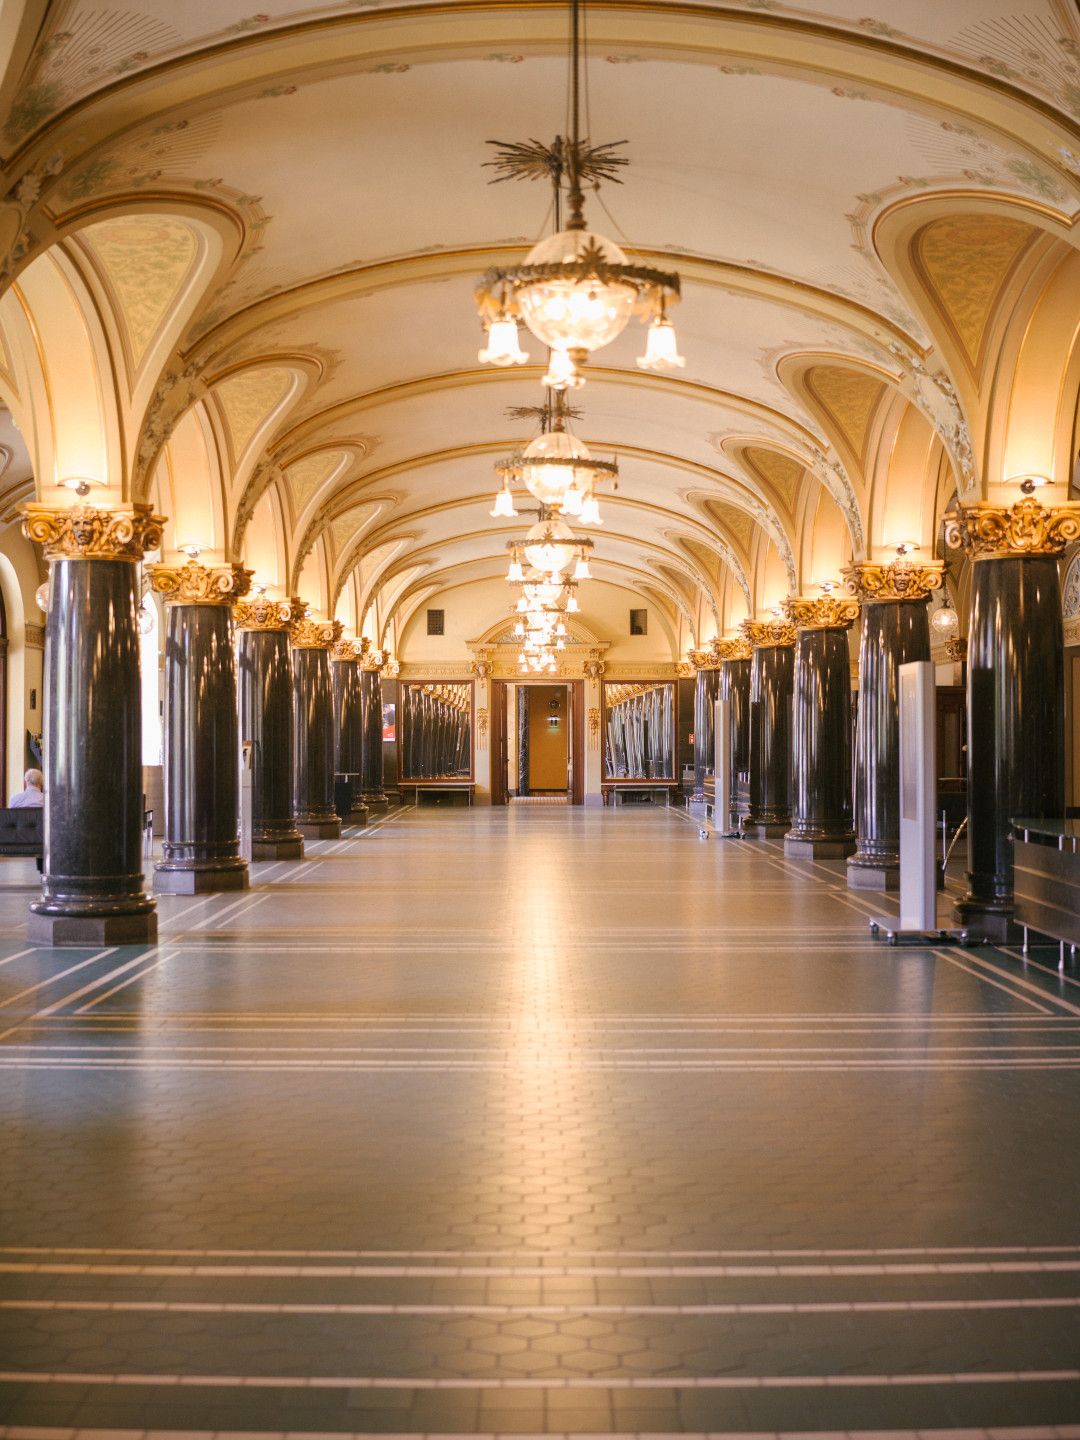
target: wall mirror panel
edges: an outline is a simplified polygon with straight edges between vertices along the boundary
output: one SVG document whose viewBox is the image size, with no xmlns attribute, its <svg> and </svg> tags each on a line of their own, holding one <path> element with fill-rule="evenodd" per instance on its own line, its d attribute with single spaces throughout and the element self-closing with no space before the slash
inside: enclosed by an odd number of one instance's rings
<svg viewBox="0 0 1080 1440">
<path fill-rule="evenodd" d="M 472 744 L 473 682 L 426 683 L 422 682 L 407 682 L 400 685 L 398 722 L 401 753 L 401 777 L 403 781 L 442 780 L 472 780 Z"/>
<path fill-rule="evenodd" d="M 675 781 L 676 773 L 675 685 L 669 682 L 628 683 L 604 682 L 605 736 L 604 778 L 609 781 Z"/>
</svg>

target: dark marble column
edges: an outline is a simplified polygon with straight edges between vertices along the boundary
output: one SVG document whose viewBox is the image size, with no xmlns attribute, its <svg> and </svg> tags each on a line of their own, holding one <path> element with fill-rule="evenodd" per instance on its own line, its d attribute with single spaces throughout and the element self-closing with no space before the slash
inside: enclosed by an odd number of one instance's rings
<svg viewBox="0 0 1080 1440">
<path fill-rule="evenodd" d="M 116 510 L 78 505 L 66 510 L 31 503 L 24 512 L 24 533 L 43 545 L 50 567 L 44 685 L 44 854 L 41 898 L 31 905 L 27 935 L 33 944 L 95 946 L 156 941 L 156 905 L 144 884 L 141 699 L 137 615 L 141 593 L 139 563 L 145 550 L 160 546 L 163 521 L 147 504 Z"/>
<path fill-rule="evenodd" d="M 731 700 L 732 745 L 730 787 L 732 821 L 737 824 L 749 811 L 750 731 L 750 688 L 752 661 L 749 643 L 742 637 L 717 641 L 717 653 L 721 663 L 718 678 L 717 699 Z"/>
<path fill-rule="evenodd" d="M 293 687 L 293 726 L 295 746 L 293 761 L 293 814 L 297 827 L 305 838 L 339 838 L 342 825 L 334 807 L 334 731 L 333 690 L 330 672 L 329 651 L 340 638 L 343 627 L 339 621 L 318 621 L 304 618 L 295 622 L 291 632 Z"/>
<path fill-rule="evenodd" d="M 857 850 L 847 861 L 848 888 L 883 890 L 899 887 L 899 668 L 903 663 L 931 659 L 927 597 L 942 583 L 942 565 L 898 560 L 891 562 L 859 562 L 845 570 L 849 588 L 861 603 L 862 632 L 860 640 L 854 788 Z"/>
<path fill-rule="evenodd" d="M 361 798 L 371 813 L 384 813 L 388 807 L 388 800 L 384 790 L 383 775 L 382 703 L 380 673 L 385 657 L 381 651 L 365 650 L 359 662 L 360 667 L 362 717 L 362 781 Z M 400 744 L 403 731 L 400 715 L 398 732 Z"/>
<path fill-rule="evenodd" d="M 239 815 L 239 754 L 236 669 L 231 602 L 246 593 L 252 573 L 237 565 L 205 566 L 191 561 L 180 567 L 158 564 L 151 569 L 154 589 L 165 597 L 167 620 L 165 650 L 165 834 L 162 860 L 155 869 L 155 888 L 166 893 L 191 894 L 248 887 L 248 866 L 240 854 Z"/>
<path fill-rule="evenodd" d="M 705 779 L 714 773 L 715 739 L 715 710 L 719 681 L 719 659 L 712 651 L 690 651 L 690 660 L 696 670 L 694 698 L 694 786 L 690 798 L 692 804 L 706 802 Z"/>
<path fill-rule="evenodd" d="M 972 938 L 1005 943 L 1015 937 L 1011 821 L 1024 818 L 1063 818 L 1065 801 L 1065 735 L 1063 637 L 1057 556 L 1080 535 L 1080 505 L 1068 504 L 1047 508 L 1031 497 L 1007 508 L 985 504 L 965 508 L 947 520 L 946 535 L 951 546 L 963 545 L 973 562 L 968 641 L 968 892 L 956 908 L 955 917 Z"/>
<path fill-rule="evenodd" d="M 369 812 L 361 797 L 362 778 L 362 695 L 359 661 L 362 652 L 360 642 L 343 639 L 334 646 L 330 656 L 334 700 L 335 774 L 348 778 L 353 787 L 351 807 L 347 818 L 350 824 L 360 826 L 366 824 Z"/>
<path fill-rule="evenodd" d="M 824 595 L 819 598 L 788 598 L 784 607 L 797 632 L 794 667 L 792 758 L 792 826 L 785 838 L 785 853 L 794 858 L 841 858 L 852 854 L 856 846 L 853 824 L 851 745 L 851 689 L 848 632 L 860 613 L 857 601 Z"/>
<path fill-rule="evenodd" d="M 752 648 L 749 710 L 750 724 L 749 809 L 742 821 L 743 832 L 752 837 L 765 838 L 785 835 L 790 827 L 790 783 L 793 670 L 795 630 L 785 622 L 745 621 L 742 629 Z"/>
<path fill-rule="evenodd" d="M 297 599 L 278 601 L 262 596 L 240 602 L 235 608 L 235 622 L 239 630 L 240 740 L 251 747 L 252 825 L 252 859 L 265 860 L 300 858 L 304 852 L 303 838 L 292 818 L 293 750 L 293 689 L 289 639 L 290 625 L 304 613 L 302 603 Z"/>
</svg>

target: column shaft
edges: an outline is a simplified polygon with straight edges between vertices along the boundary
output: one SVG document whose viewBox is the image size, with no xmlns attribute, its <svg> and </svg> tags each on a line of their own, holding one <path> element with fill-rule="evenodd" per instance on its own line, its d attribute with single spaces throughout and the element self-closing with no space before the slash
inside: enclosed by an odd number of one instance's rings
<svg viewBox="0 0 1080 1440">
<path fill-rule="evenodd" d="M 853 825 L 851 754 L 851 692 L 849 651 L 847 629 L 799 629 L 795 650 L 792 753 L 792 827 L 785 837 L 785 853 L 804 858 L 848 856 L 855 848 Z"/>
<path fill-rule="evenodd" d="M 691 800 L 695 802 L 705 802 L 705 779 L 714 773 L 715 753 L 715 708 L 719 683 L 719 671 L 714 667 L 697 669 L 694 699 L 694 785 Z"/>
<path fill-rule="evenodd" d="M 254 860 L 300 858 L 304 854 L 303 839 L 292 816 L 293 727 L 292 708 L 292 680 L 288 630 L 241 630 L 239 655 L 241 738 L 252 745 L 252 852 Z"/>
<path fill-rule="evenodd" d="M 377 669 L 361 668 L 362 730 L 362 784 L 361 797 L 370 812 L 385 812 L 389 806 L 383 783 L 382 703 L 380 674 Z M 398 734 L 400 745 L 403 732 L 402 717 L 399 716 Z"/>
<path fill-rule="evenodd" d="M 231 610 L 224 604 L 168 604 L 165 655 L 165 837 L 162 860 L 155 872 L 155 888 L 168 892 L 190 894 L 248 886 L 248 866 L 239 853 L 238 810 L 238 735 L 237 694 Z"/>
<path fill-rule="evenodd" d="M 155 900 L 145 891 L 142 854 L 143 831 L 141 703 L 137 614 L 141 594 L 136 559 L 54 558 L 51 567 L 44 682 L 45 834 L 42 896 L 31 907 L 28 938 L 46 945 L 131 943 L 156 940 Z"/>
<path fill-rule="evenodd" d="M 793 678 L 793 645 L 784 644 L 755 647 L 752 655 L 749 704 L 750 722 L 749 810 L 742 824 L 746 833 L 760 838 L 786 834 L 790 824 L 791 709 Z"/>
<path fill-rule="evenodd" d="M 368 819 L 368 810 L 360 795 L 362 787 L 362 698 L 359 666 L 354 659 L 335 659 L 331 664 L 334 696 L 335 748 L 335 769 L 338 775 L 348 778 L 352 786 L 352 802 L 348 817 L 350 824 L 363 825 Z"/>
<path fill-rule="evenodd" d="M 719 672 L 717 698 L 731 700 L 732 748 L 730 786 L 733 819 L 737 820 L 746 815 L 749 809 L 750 733 L 750 690 L 752 661 L 748 654 L 746 658 L 725 659 Z"/>
<path fill-rule="evenodd" d="M 306 838 L 336 838 L 340 836 L 341 825 L 334 808 L 334 736 L 332 684 L 327 648 L 292 648 L 293 691 L 293 719 L 295 742 L 293 781 L 293 815 L 298 829 Z"/>
<path fill-rule="evenodd" d="M 1053 555 L 1018 556 L 978 560 L 972 565 L 972 594 L 968 643 L 968 873 L 969 891 L 956 908 L 956 918 L 974 936 L 994 941 L 1010 939 L 1013 904 L 1013 871 L 1010 823 L 1014 818 L 1058 818 L 1064 816 L 1064 682 L 1062 621 L 1057 561 Z"/>
</svg>

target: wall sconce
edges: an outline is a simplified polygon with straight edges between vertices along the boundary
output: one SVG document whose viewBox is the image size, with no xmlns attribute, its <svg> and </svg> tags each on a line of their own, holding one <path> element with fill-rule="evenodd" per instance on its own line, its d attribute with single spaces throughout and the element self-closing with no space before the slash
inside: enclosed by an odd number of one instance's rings
<svg viewBox="0 0 1080 1440">
<path fill-rule="evenodd" d="M 197 561 L 201 553 L 201 546 L 189 543 L 178 547 L 180 552 L 188 556 L 191 561 Z"/>
<path fill-rule="evenodd" d="M 1038 473 L 1029 473 L 1008 478 L 1005 484 L 1017 484 L 1022 494 L 1026 497 L 1030 497 L 1036 489 L 1051 485 L 1053 481 L 1048 477 Z"/>
<path fill-rule="evenodd" d="M 103 487 L 103 481 L 82 476 L 70 476 L 59 481 L 59 487 L 68 489 L 74 492 L 80 499 L 84 499 L 90 494 L 93 487 Z"/>
</svg>

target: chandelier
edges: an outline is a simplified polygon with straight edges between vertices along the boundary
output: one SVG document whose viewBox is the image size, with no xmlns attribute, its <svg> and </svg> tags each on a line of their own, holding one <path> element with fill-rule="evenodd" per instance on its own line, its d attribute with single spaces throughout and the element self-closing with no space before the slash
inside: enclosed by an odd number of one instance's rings
<svg viewBox="0 0 1080 1440">
<path fill-rule="evenodd" d="M 530 529 L 523 540 L 513 540 L 508 543 L 511 559 L 506 578 L 512 583 L 519 583 L 525 580 L 525 561 L 533 571 L 557 583 L 572 564 L 576 561 L 572 579 L 577 580 L 592 578 L 587 558 L 593 547 L 592 542 L 576 538 L 568 524 L 560 518 L 548 516 L 543 510 L 540 519 Z"/>
<path fill-rule="evenodd" d="M 570 92 L 571 134 L 568 140 L 558 135 L 553 144 L 489 142 L 497 147 L 497 158 L 487 163 L 499 171 L 493 183 L 513 178 L 548 178 L 553 186 L 555 233 L 533 247 L 522 265 L 489 270 L 477 285 L 476 300 L 486 339 L 478 360 L 500 366 L 523 364 L 530 358 L 519 343 L 519 320 L 551 351 L 544 384 L 558 392 L 584 384 L 581 368 L 592 352 L 614 341 L 634 314 L 650 321 L 645 354 L 637 362 L 642 369 L 658 370 L 684 367 L 666 308 L 680 297 L 679 275 L 629 263 L 626 254 L 611 240 L 586 228 L 583 183 L 598 189 L 602 180 L 618 180 L 616 170 L 627 163 L 626 157 L 612 153 L 624 140 L 592 147 L 580 134 L 582 53 L 580 27 L 581 0 L 571 0 L 571 69 Z M 561 220 L 564 191 L 570 214 L 565 229 Z"/>
<path fill-rule="evenodd" d="M 595 488 L 598 483 L 610 479 L 617 484 L 618 462 L 594 459 L 585 444 L 568 430 L 568 420 L 579 413 L 568 408 L 564 393 L 557 392 L 545 407 L 514 407 L 507 412 L 512 418 L 539 417 L 542 432 L 518 452 L 497 463 L 495 468 L 501 482 L 491 514 L 493 518 L 515 516 L 511 484 L 521 484 L 548 510 L 576 518 L 582 524 L 602 525 Z"/>
</svg>

